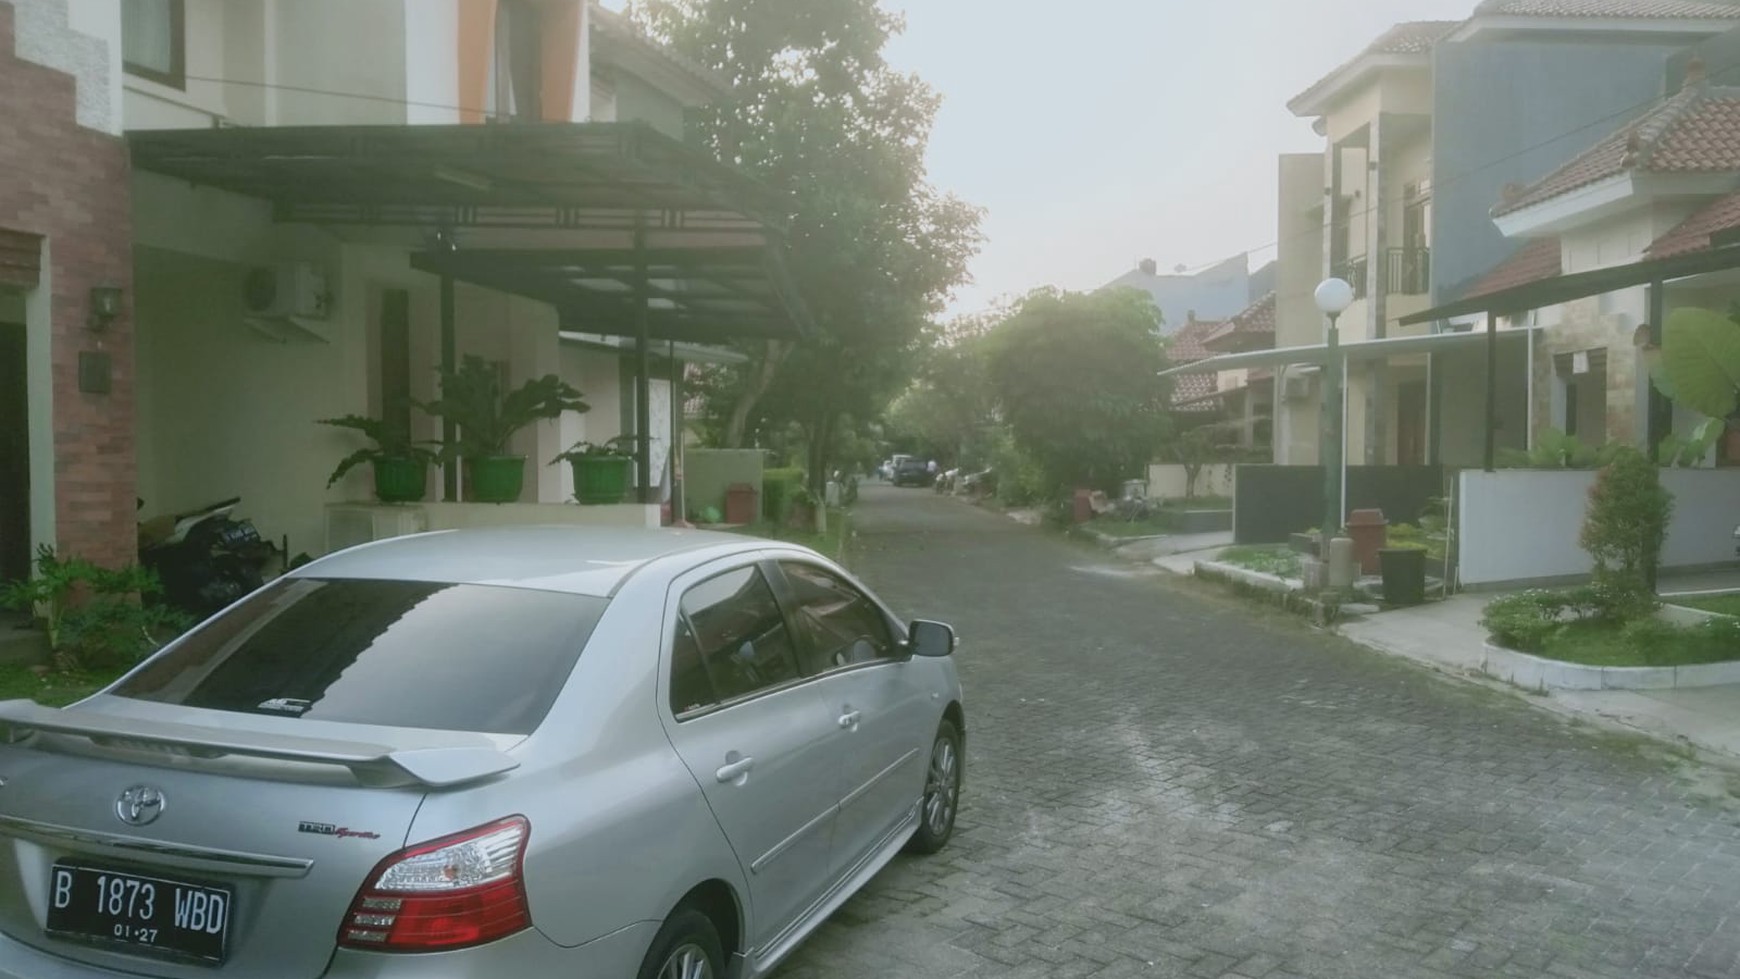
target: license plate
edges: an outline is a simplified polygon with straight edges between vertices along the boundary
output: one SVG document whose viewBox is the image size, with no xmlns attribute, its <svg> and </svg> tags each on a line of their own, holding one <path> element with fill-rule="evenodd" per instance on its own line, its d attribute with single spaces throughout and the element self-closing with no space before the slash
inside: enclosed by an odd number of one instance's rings
<svg viewBox="0 0 1740 979">
<path fill-rule="evenodd" d="M 51 871 L 47 932 L 74 939 L 129 946 L 210 963 L 223 962 L 234 894 L 229 888 L 113 870 L 57 863 Z"/>
</svg>

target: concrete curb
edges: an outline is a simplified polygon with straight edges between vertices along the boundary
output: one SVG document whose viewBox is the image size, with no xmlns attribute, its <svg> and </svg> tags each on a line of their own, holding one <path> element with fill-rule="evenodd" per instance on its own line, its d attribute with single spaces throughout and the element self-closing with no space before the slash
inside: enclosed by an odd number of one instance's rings
<svg viewBox="0 0 1740 979">
<path fill-rule="evenodd" d="M 1655 690 L 1706 687 L 1740 683 L 1740 662 L 1733 662 L 1665 667 L 1603 667 L 1557 661 L 1512 650 L 1487 642 L 1478 669 L 1488 676 L 1533 690 L 1563 689 L 1568 690 Z"/>
</svg>

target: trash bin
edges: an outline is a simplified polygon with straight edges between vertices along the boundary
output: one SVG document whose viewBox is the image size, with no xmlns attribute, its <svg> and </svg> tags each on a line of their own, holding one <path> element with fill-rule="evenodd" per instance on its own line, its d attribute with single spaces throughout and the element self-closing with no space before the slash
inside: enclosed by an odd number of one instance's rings
<svg viewBox="0 0 1740 979">
<path fill-rule="evenodd" d="M 1370 575 L 1379 573 L 1378 551 L 1387 545 L 1387 521 L 1381 511 L 1376 509 L 1354 510 L 1349 516 L 1346 523 L 1347 536 L 1353 540 L 1355 559 L 1362 574 Z"/>
<path fill-rule="evenodd" d="M 726 493 L 725 523 L 733 525 L 746 525 L 755 523 L 759 512 L 759 492 L 753 485 L 745 483 L 731 484 Z"/>
<path fill-rule="evenodd" d="M 1079 488 L 1074 491 L 1072 502 L 1072 522 L 1076 524 L 1087 523 L 1093 519 L 1092 498 L 1093 490 Z"/>
<path fill-rule="evenodd" d="M 1417 548 L 1382 548 L 1378 553 L 1381 565 L 1383 599 L 1386 604 L 1396 606 L 1411 606 L 1423 603 L 1425 598 L 1426 550 Z"/>
</svg>

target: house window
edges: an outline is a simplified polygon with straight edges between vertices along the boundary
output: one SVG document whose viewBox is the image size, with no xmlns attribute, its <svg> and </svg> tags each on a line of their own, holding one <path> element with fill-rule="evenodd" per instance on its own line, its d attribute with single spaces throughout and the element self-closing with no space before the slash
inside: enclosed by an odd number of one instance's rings
<svg viewBox="0 0 1740 979">
<path fill-rule="evenodd" d="M 185 15 L 184 0 L 122 0 L 122 43 L 124 68 L 127 73 L 176 88 L 185 89 Z"/>
<path fill-rule="evenodd" d="M 494 62 L 492 77 L 492 105 L 494 117 L 502 119 L 518 118 L 535 121 L 541 119 L 542 45 L 541 19 L 536 5 L 528 0 L 501 0 L 497 9 Z"/>
<path fill-rule="evenodd" d="M 1560 389 L 1560 409 L 1554 414 L 1557 427 L 1566 434 L 1576 436 L 1585 446 L 1599 446 L 1607 442 L 1607 376 L 1606 349 L 1597 349 L 1555 356 L 1555 371 Z"/>
</svg>

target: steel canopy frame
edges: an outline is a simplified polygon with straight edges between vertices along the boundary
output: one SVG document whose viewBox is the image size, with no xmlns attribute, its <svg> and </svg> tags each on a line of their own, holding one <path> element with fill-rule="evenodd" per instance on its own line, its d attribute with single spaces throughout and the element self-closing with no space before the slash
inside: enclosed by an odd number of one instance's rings
<svg viewBox="0 0 1740 979">
<path fill-rule="evenodd" d="M 1562 275 L 1445 304 L 1399 319 L 1401 326 L 1437 322 L 1484 313 L 1486 344 L 1484 467 L 1490 473 L 1496 466 L 1496 391 L 1498 319 L 1640 285 L 1650 286 L 1648 327 L 1659 344 L 1665 309 L 1665 286 L 1666 282 L 1740 267 L 1740 245 L 1729 245 L 1709 250 L 1568 275 Z M 1647 437 L 1652 448 L 1665 432 L 1658 415 L 1659 404 L 1652 387 L 1651 407 Z"/>
<path fill-rule="evenodd" d="M 457 280 L 549 303 L 559 309 L 562 329 L 634 337 L 637 369 L 636 432 L 640 440 L 639 481 L 643 502 L 651 495 L 649 373 L 650 341 L 715 343 L 735 337 L 798 338 L 812 325 L 780 256 L 785 220 L 781 200 L 763 185 L 642 123 L 518 123 L 471 125 L 273 127 L 143 131 L 127 134 L 134 168 L 270 201 L 277 221 L 335 227 L 417 229 L 436 242 L 433 250 L 412 256 L 411 265 L 441 278 L 441 360 L 446 371 L 456 366 L 453 285 Z M 444 478 L 444 497 L 456 500 L 456 475 L 449 466 Z M 491 247 L 471 253 L 467 242 Z"/>
</svg>

